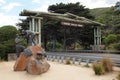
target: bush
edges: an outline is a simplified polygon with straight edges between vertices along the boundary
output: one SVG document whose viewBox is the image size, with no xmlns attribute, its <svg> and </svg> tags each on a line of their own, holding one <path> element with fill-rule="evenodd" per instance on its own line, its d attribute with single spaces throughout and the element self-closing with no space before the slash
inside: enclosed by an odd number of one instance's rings
<svg viewBox="0 0 120 80">
<path fill-rule="evenodd" d="M 95 63 L 93 65 L 93 69 L 96 75 L 101 75 L 107 72 L 112 72 L 113 70 L 113 62 L 108 58 L 104 58 L 99 61 L 101 62 Z"/>
<path fill-rule="evenodd" d="M 107 44 L 114 43 L 116 40 L 117 42 L 117 35 L 113 34 L 110 34 L 102 41 Z"/>
<path fill-rule="evenodd" d="M 71 63 L 70 59 L 66 59 L 65 62 L 65 64 L 71 64 Z"/>
<path fill-rule="evenodd" d="M 94 63 L 93 65 L 93 69 L 96 75 L 101 75 L 105 73 L 105 71 L 101 62 L 97 63 Z"/>
<path fill-rule="evenodd" d="M 55 46 L 55 50 L 59 51 L 60 50 L 62 49 L 62 44 L 61 44 L 58 42 L 56 42 Z M 50 51 L 53 49 L 53 42 L 48 42 L 47 45 L 47 50 Z"/>
<path fill-rule="evenodd" d="M 108 58 L 104 58 L 99 61 L 102 63 L 102 64 L 105 71 L 106 72 L 112 72 L 113 70 L 113 62 Z"/>
<path fill-rule="evenodd" d="M 0 59 L 5 59 L 6 53 L 5 52 L 6 46 L 5 46 L 2 44 L 0 44 Z"/>
<path fill-rule="evenodd" d="M 116 44 L 115 47 L 117 50 L 120 50 L 120 42 Z"/>
<path fill-rule="evenodd" d="M 14 53 L 15 51 L 15 46 L 14 41 L 15 37 L 18 32 L 18 30 L 13 26 L 2 26 L 4 27 L 0 27 L 0 58 L 3 60 L 7 60 L 7 54 L 10 53 Z"/>
<path fill-rule="evenodd" d="M 117 80 L 120 80 L 120 71 L 117 76 Z"/>
</svg>

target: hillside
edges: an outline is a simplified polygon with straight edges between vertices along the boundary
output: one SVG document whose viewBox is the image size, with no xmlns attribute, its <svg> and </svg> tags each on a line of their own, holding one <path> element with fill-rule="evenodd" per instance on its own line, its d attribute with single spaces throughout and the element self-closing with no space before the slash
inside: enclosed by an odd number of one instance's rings
<svg viewBox="0 0 120 80">
<path fill-rule="evenodd" d="M 90 12 L 94 17 L 95 15 L 95 18 L 103 18 L 105 16 L 106 12 L 108 12 L 110 9 L 110 7 L 106 7 L 104 8 L 99 8 L 91 9 Z"/>
</svg>

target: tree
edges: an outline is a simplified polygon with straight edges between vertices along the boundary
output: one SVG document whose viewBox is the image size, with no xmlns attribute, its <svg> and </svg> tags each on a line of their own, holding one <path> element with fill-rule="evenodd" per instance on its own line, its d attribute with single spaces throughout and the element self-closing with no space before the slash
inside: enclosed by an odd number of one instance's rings
<svg viewBox="0 0 120 80">
<path fill-rule="evenodd" d="M 105 43 L 108 44 L 113 43 L 117 40 L 117 36 L 114 34 L 109 34 L 104 40 Z"/>
<path fill-rule="evenodd" d="M 49 12 L 55 13 L 59 13 L 63 14 L 67 12 L 80 16 L 85 17 L 91 19 L 95 18 L 90 14 L 90 13 L 89 9 L 82 5 L 78 2 L 76 3 L 72 3 L 64 4 L 62 3 L 54 5 L 50 5 L 48 9 Z M 93 44 L 93 30 L 90 26 L 86 26 L 83 28 L 82 28 L 68 27 L 70 28 L 66 27 L 67 31 L 66 29 L 66 38 L 71 38 L 78 39 L 82 44 L 85 49 L 87 45 L 87 47 L 91 44 Z M 52 20 L 47 20 L 44 25 L 46 25 L 46 27 L 43 27 L 43 31 L 44 29 L 49 30 L 50 30 L 48 36 L 50 33 L 54 33 L 52 35 L 53 39 L 55 36 L 55 40 L 56 38 L 58 42 L 62 44 L 63 42 L 64 41 L 60 40 L 64 38 L 63 34 L 64 36 L 65 27 L 64 27 L 60 24 L 61 23 L 57 21 L 57 24 L 51 23 L 51 21 Z M 53 24 L 51 25 L 53 26 L 49 27 L 51 26 L 46 24 L 49 23 Z M 71 45 L 73 42 L 74 41 L 71 41 Z M 53 22 L 55 22 L 54 20 Z M 47 34 L 46 32 L 45 34 Z"/>
<path fill-rule="evenodd" d="M 95 18 L 90 14 L 90 12 L 88 8 L 84 8 L 86 7 L 82 5 L 78 2 L 76 3 L 71 3 L 65 4 L 61 3 L 54 5 L 50 5 L 48 9 L 49 12 L 59 13 L 63 14 L 67 12 L 80 16 L 85 17 L 91 19 Z"/>
<path fill-rule="evenodd" d="M 115 6 L 115 10 L 116 14 L 119 14 L 120 12 L 120 1 L 116 2 Z"/>
<path fill-rule="evenodd" d="M 6 60 L 7 58 L 7 54 L 10 53 L 14 53 L 15 52 L 15 48 L 14 41 L 15 37 L 18 32 L 16 28 L 15 27 L 10 25 L 8 25 L 0 27 L 0 56 L 1 58 Z"/>
</svg>

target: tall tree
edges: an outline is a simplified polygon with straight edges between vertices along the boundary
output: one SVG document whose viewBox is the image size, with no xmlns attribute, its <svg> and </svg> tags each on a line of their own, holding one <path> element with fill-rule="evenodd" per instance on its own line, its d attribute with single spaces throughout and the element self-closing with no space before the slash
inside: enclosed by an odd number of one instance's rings
<svg viewBox="0 0 120 80">
<path fill-rule="evenodd" d="M 89 9 L 82 5 L 78 2 L 76 3 L 71 3 L 65 4 L 63 3 L 52 5 L 49 6 L 48 11 L 54 13 L 58 13 L 63 14 L 67 12 L 80 16 L 85 17 L 91 19 L 95 18 L 90 14 L 90 13 Z M 93 44 L 93 31 L 90 26 L 85 26 L 84 28 L 80 28 L 70 27 L 69 28 L 67 27 L 66 35 L 67 37 L 65 38 L 69 38 L 78 39 L 80 41 L 81 41 L 82 44 L 84 48 L 86 48 L 91 44 Z M 46 23 L 50 23 L 49 19 L 45 24 L 47 29 L 47 30 L 51 30 L 57 33 L 54 33 L 58 35 L 55 36 L 59 42 L 62 42 L 61 37 L 63 40 L 64 35 L 63 37 L 64 33 L 64 27 L 60 27 L 62 26 L 58 21 L 58 24 L 57 25 L 53 23 L 50 24 L 52 24 L 52 28 L 48 26 L 50 26 L 51 25 L 46 25 L 47 24 Z M 43 28 L 45 28 L 44 26 Z"/>
<path fill-rule="evenodd" d="M 84 8 L 86 7 L 82 5 L 78 2 L 76 3 L 72 3 L 64 4 L 62 3 L 54 5 L 50 5 L 48 9 L 49 12 L 59 13 L 63 14 L 67 12 L 80 16 L 85 17 L 91 19 L 95 18 L 90 14 L 90 12 L 88 8 Z"/>
<path fill-rule="evenodd" d="M 14 53 L 15 51 L 14 39 L 15 39 L 17 33 L 18 33 L 17 29 L 13 26 L 9 25 L 4 26 L 0 27 L 0 57 L 1 59 L 5 59 L 6 61 L 7 57 L 7 54 L 10 53 Z"/>
</svg>

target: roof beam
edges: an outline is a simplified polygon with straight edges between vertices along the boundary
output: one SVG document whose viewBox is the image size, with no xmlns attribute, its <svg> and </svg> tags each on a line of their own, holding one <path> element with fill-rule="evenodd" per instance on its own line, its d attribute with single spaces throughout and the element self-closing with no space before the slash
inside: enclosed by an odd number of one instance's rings
<svg viewBox="0 0 120 80">
<path fill-rule="evenodd" d="M 20 16 L 28 16 L 41 17 L 45 18 L 43 17 L 48 18 L 49 18 L 62 21 L 66 21 L 67 22 L 80 24 L 84 25 L 97 26 L 104 26 L 104 24 L 94 21 L 91 20 L 84 17 L 80 17 L 76 15 L 69 13 L 61 14 L 55 13 L 41 12 L 37 11 L 23 10 L 20 14 Z M 70 18 L 70 17 L 74 17 L 75 18 Z"/>
</svg>

